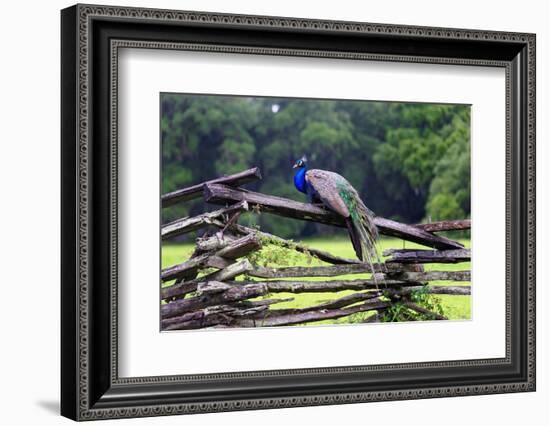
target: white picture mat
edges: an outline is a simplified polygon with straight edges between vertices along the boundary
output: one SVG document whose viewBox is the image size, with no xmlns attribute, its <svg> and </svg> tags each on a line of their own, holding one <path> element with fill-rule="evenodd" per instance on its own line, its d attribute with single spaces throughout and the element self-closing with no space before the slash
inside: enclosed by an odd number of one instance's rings
<svg viewBox="0 0 550 426">
<path fill-rule="evenodd" d="M 121 49 L 119 59 L 119 325 L 119 376 L 123 377 L 376 364 L 504 357 L 505 353 L 505 77 L 503 69 L 498 68 L 260 56 L 160 50 Z M 160 176 L 159 99 L 161 92 L 201 93 L 263 96 L 459 103 L 472 104 L 472 319 L 468 321 L 452 321 L 410 323 L 165 332 L 159 333 L 159 221 Z"/>
</svg>

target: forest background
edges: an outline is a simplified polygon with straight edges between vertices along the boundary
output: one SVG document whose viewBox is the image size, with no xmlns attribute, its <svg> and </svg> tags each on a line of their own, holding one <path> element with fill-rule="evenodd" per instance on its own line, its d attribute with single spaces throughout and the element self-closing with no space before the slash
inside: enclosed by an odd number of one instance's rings
<svg viewBox="0 0 550 426">
<path fill-rule="evenodd" d="M 198 95 L 163 93 L 161 99 L 162 193 L 256 166 L 260 168 L 263 179 L 246 186 L 252 190 L 302 201 L 306 198 L 294 188 L 292 164 L 305 153 L 311 168 L 319 168 L 336 172 L 344 176 L 358 191 L 366 205 L 378 215 L 407 223 L 470 218 L 470 105 L 460 105 L 389 102 Z M 262 230 L 287 238 L 297 239 L 329 235 L 338 231 L 331 227 L 268 215 L 247 215 L 247 225 L 260 226 Z M 201 213 L 207 206 L 199 199 L 163 209 L 163 222 Z"/>
</svg>

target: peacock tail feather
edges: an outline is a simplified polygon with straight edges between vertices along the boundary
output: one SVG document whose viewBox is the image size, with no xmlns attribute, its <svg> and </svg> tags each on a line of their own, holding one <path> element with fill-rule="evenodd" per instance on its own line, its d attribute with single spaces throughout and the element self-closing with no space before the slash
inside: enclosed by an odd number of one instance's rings
<svg viewBox="0 0 550 426">
<path fill-rule="evenodd" d="M 378 231 L 374 221 L 375 214 L 366 207 L 356 190 L 346 181 L 343 179 L 336 182 L 339 195 L 345 204 L 349 211 L 351 220 L 356 231 L 359 237 L 358 239 L 361 246 L 361 261 L 368 263 L 371 266 L 374 278 L 375 273 L 373 265 L 376 263 L 381 263 L 378 253 L 377 247 Z"/>
</svg>

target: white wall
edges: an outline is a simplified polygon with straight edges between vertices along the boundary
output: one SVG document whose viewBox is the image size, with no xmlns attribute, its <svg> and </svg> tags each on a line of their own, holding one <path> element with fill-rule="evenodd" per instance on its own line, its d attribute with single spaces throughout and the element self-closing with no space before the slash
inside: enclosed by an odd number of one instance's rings
<svg viewBox="0 0 550 426">
<path fill-rule="evenodd" d="M 69 421 L 58 416 L 59 372 L 59 66 L 59 9 L 71 5 L 68 1 L 54 0 L 46 2 L 28 1 L 3 3 L 2 7 L 0 81 L 0 179 L 2 202 L 0 212 L 1 267 L 0 272 L 0 318 L 2 342 L 0 346 L 0 390 L 2 405 L 0 416 L 3 424 L 61 424 Z M 550 128 L 545 119 L 550 113 L 548 82 L 550 74 L 550 30 L 543 1 L 478 1 L 463 0 L 459 2 L 413 1 L 357 2 L 346 0 L 324 2 L 287 0 L 264 2 L 249 0 L 206 0 L 114 1 L 103 0 L 103 4 L 121 4 L 137 6 L 391 23 L 532 32 L 537 33 L 538 157 L 538 258 L 545 261 L 550 255 L 545 239 L 549 234 L 548 224 L 542 221 L 550 216 L 546 185 L 550 184 L 550 170 L 544 163 L 549 157 L 548 137 Z M 370 424 L 447 425 L 463 425 L 483 420 L 500 425 L 523 424 L 538 417 L 548 417 L 545 407 L 550 399 L 550 370 L 547 366 L 550 318 L 545 304 L 550 294 L 544 272 L 538 275 L 538 391 L 534 393 L 307 408 L 132 420 L 133 424 L 169 424 L 210 425 L 221 423 L 247 425 L 309 422 L 313 419 L 319 424 L 331 424 L 345 420 Z M 545 263 L 539 260 L 539 271 Z"/>
</svg>

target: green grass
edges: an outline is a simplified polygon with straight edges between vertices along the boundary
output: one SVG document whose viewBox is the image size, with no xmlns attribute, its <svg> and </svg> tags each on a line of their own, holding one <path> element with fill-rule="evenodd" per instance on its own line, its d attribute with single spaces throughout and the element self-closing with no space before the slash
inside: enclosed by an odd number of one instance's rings
<svg viewBox="0 0 550 426">
<path fill-rule="evenodd" d="M 354 291 L 341 291 L 343 292 L 311 293 L 294 294 L 290 293 L 278 293 L 262 297 L 265 298 L 295 298 L 291 301 L 271 305 L 275 308 L 301 308 L 314 305 L 352 293 Z M 454 320 L 471 319 L 471 296 L 438 295 L 434 297 L 438 298 L 446 316 Z M 310 247 L 326 251 L 341 257 L 356 258 L 349 239 L 340 237 L 332 238 L 314 238 L 301 241 Z M 162 248 L 162 268 L 180 263 L 188 259 L 194 248 L 194 244 L 165 244 Z M 269 264 L 269 266 L 308 266 L 321 265 L 325 263 L 313 258 L 293 251 L 284 257 L 284 263 L 279 265 Z M 390 248 L 426 248 L 416 244 L 393 238 L 382 238 L 379 243 L 380 251 Z M 425 265 L 425 270 L 455 271 L 470 270 L 470 262 L 457 264 L 431 264 Z M 343 318 L 316 322 L 308 324 L 329 324 L 359 322 L 373 313 L 359 313 Z M 469 282 L 432 281 L 431 285 L 469 285 Z M 369 273 L 339 276 L 337 279 L 352 278 L 356 279 L 369 277 Z M 300 280 L 321 281 L 332 279 L 324 277 L 314 277 L 310 278 L 300 278 Z M 461 239 L 460 241 L 469 249 L 470 240 Z"/>
</svg>

